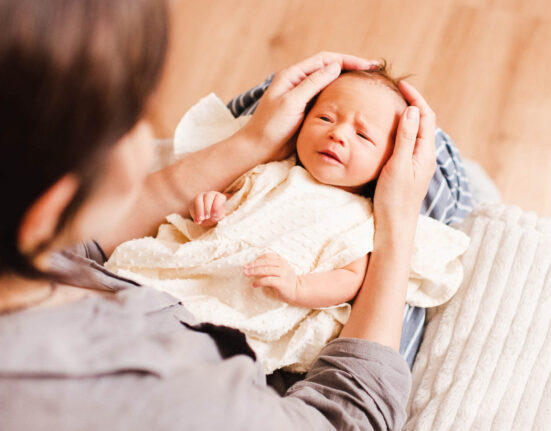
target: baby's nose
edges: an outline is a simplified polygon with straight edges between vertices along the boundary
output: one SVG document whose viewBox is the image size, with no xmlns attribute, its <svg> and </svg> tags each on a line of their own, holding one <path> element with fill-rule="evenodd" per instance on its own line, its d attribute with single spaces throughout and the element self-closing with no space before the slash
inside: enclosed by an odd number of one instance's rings
<svg viewBox="0 0 551 431">
<path fill-rule="evenodd" d="M 345 140 L 343 132 L 342 134 L 338 129 L 333 129 L 330 134 L 330 139 L 334 141 L 343 145 L 345 144 Z"/>
</svg>

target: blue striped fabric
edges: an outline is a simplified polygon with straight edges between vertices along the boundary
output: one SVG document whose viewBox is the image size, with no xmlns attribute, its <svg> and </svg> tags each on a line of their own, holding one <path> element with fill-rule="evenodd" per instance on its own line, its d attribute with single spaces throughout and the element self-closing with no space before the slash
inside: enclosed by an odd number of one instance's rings
<svg viewBox="0 0 551 431">
<path fill-rule="evenodd" d="M 437 161 L 437 168 L 429 186 L 428 192 L 422 204 L 421 213 L 448 224 L 459 222 L 466 217 L 472 208 L 472 196 L 470 191 L 469 184 L 459 152 L 450 137 L 438 127 L 435 134 L 435 141 Z M 400 353 L 412 367 L 417 352 L 423 335 L 425 318 L 425 309 L 405 304 L 404 315 L 400 348 Z M 230 101 L 227 106 L 235 117 L 253 114 L 261 97 L 272 82 L 274 75 L 270 75 L 265 81 L 241 94 Z"/>
</svg>

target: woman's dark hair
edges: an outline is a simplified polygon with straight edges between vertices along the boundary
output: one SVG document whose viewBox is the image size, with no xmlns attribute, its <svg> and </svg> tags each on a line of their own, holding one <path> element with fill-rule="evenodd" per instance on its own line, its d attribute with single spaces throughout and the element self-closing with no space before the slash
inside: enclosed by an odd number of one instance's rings
<svg viewBox="0 0 551 431">
<path fill-rule="evenodd" d="M 46 190 L 67 173 L 75 173 L 80 181 L 79 189 L 63 214 L 58 229 L 71 219 L 92 187 L 103 157 L 111 146 L 138 121 L 157 82 L 164 62 L 167 44 L 167 15 L 163 0 L 0 0 L 0 138 L 3 162 L 0 171 L 3 205 L 0 217 L 0 273 L 13 272 L 28 276 L 38 276 L 37 272 L 17 248 L 17 232 L 23 216 L 27 210 Z"/>
</svg>

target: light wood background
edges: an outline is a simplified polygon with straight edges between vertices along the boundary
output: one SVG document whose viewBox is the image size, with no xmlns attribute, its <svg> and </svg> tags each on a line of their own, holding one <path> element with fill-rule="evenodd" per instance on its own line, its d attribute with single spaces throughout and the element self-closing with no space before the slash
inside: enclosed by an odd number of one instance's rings
<svg viewBox="0 0 551 431">
<path fill-rule="evenodd" d="M 158 137 L 170 137 L 180 117 L 197 100 L 212 91 L 225 101 L 263 80 L 267 75 L 321 50 L 345 52 L 372 59 L 385 58 L 392 63 L 395 74 L 414 73 L 409 81 L 423 93 L 437 114 L 437 122 L 455 141 L 463 156 L 481 164 L 500 189 L 504 202 L 551 217 L 551 1 L 544 0 L 170 0 L 171 20 L 171 45 L 163 77 L 150 115 Z"/>
</svg>

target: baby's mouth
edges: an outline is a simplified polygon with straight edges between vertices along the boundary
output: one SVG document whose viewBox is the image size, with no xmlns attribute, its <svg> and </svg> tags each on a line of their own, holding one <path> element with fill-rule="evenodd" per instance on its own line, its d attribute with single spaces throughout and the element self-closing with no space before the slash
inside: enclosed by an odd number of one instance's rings
<svg viewBox="0 0 551 431">
<path fill-rule="evenodd" d="M 323 150 L 325 151 L 320 151 L 319 154 L 336 162 L 340 164 L 342 164 L 342 162 L 338 155 L 334 152 L 330 150 Z"/>
</svg>

